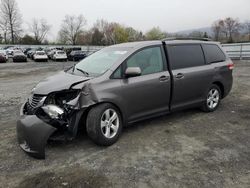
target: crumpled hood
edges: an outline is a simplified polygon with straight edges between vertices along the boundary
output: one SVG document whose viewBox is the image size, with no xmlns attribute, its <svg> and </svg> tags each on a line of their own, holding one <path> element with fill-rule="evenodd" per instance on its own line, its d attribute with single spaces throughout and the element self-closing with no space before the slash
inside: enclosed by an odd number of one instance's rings
<svg viewBox="0 0 250 188">
<path fill-rule="evenodd" d="M 55 91 L 59 91 L 69 89 L 72 85 L 90 80 L 90 79 L 91 78 L 82 76 L 74 75 L 70 74 L 63 71 L 60 72 L 41 81 L 40 81 L 32 91 L 35 94 L 46 95 L 50 93 Z"/>
</svg>

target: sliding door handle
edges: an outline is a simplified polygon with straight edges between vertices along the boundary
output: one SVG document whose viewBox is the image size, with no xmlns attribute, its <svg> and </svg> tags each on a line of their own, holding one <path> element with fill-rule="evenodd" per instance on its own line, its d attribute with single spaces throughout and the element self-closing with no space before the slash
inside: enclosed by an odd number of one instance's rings
<svg viewBox="0 0 250 188">
<path fill-rule="evenodd" d="M 178 73 L 175 77 L 175 78 L 180 79 L 184 77 L 184 74 L 182 73 Z"/>
</svg>

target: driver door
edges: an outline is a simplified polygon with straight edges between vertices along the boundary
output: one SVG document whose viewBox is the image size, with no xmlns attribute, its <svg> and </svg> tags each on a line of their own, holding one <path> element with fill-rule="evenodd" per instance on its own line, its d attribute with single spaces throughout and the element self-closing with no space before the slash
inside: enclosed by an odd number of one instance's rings
<svg viewBox="0 0 250 188">
<path fill-rule="evenodd" d="M 124 67 L 124 71 L 128 67 L 139 67 L 141 70 L 141 76 L 125 78 L 121 81 L 122 89 L 122 98 L 126 101 L 125 108 L 129 123 L 130 122 L 146 117 L 150 115 L 155 115 L 161 113 L 169 112 L 170 88 L 171 86 L 170 75 L 167 69 L 166 61 L 163 50 L 161 46 L 154 46 L 141 49 L 134 54 L 125 62 Z"/>
</svg>

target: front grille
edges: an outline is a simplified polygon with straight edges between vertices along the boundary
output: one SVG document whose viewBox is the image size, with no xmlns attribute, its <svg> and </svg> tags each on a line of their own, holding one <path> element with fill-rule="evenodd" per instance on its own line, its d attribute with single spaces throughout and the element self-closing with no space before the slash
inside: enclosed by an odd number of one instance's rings
<svg viewBox="0 0 250 188">
<path fill-rule="evenodd" d="M 36 108 L 39 102 L 41 102 L 44 98 L 46 96 L 42 95 L 40 95 L 34 94 L 30 96 L 28 100 L 29 104 L 32 108 Z"/>
</svg>

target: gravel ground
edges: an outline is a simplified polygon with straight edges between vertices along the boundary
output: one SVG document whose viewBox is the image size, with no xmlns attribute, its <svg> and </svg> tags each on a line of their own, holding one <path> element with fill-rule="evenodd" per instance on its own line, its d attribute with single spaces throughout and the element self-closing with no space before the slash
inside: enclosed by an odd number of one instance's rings
<svg viewBox="0 0 250 188">
<path fill-rule="evenodd" d="M 63 63 L 59 62 L 16 64 L 12 63 L 0 64 L 0 183 L 0 187 L 22 187 L 26 188 L 41 187 L 146 187 L 168 187 L 172 188 L 179 187 L 215 187 L 222 188 L 250 187 L 250 62 L 236 62 L 236 67 L 234 71 L 234 84 L 233 89 L 229 96 L 223 100 L 218 110 L 213 113 L 203 113 L 196 109 L 184 111 L 138 123 L 124 130 L 120 140 L 112 146 L 106 148 L 97 146 L 90 141 L 84 133 L 79 135 L 74 141 L 66 143 L 51 143 L 46 147 L 46 160 L 38 160 L 28 156 L 20 149 L 17 143 L 15 128 L 20 106 L 24 101 L 33 87 L 40 80 L 66 67 L 72 66 L 73 62 Z"/>
</svg>

